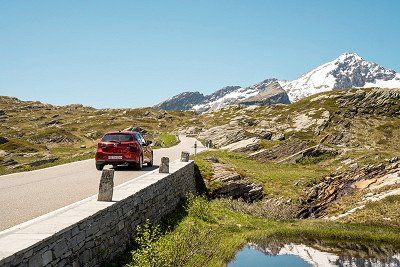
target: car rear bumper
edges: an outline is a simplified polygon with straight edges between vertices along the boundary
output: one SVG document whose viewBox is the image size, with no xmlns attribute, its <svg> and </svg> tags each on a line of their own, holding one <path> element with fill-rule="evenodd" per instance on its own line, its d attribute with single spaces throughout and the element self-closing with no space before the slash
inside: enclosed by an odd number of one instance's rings
<svg viewBox="0 0 400 267">
<path fill-rule="evenodd" d="M 96 164 L 103 164 L 105 165 L 112 164 L 110 165 L 115 164 L 121 165 L 126 164 L 138 164 L 139 162 L 140 161 L 132 160 L 128 160 L 124 159 L 120 160 L 97 160 L 97 159 L 95 160 Z"/>
</svg>

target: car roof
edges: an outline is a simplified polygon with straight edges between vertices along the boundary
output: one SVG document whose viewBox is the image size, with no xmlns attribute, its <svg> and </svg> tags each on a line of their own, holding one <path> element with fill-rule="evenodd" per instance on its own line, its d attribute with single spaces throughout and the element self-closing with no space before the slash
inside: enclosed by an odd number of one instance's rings
<svg viewBox="0 0 400 267">
<path fill-rule="evenodd" d="M 114 132 L 109 132 L 104 135 L 111 134 L 130 134 L 139 133 L 135 131 L 112 131 Z"/>
</svg>

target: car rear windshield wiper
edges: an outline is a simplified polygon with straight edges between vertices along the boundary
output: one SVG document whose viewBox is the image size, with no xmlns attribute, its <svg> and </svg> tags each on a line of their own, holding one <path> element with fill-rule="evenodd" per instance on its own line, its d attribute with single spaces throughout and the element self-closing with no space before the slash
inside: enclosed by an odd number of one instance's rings
<svg viewBox="0 0 400 267">
<path fill-rule="evenodd" d="M 120 141 L 112 140 L 108 140 L 108 142 L 120 143 Z"/>
</svg>

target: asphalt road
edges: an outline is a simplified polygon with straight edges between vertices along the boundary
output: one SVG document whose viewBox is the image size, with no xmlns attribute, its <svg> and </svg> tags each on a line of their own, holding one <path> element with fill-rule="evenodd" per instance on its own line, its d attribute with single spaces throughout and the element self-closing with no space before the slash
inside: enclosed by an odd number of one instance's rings
<svg viewBox="0 0 400 267">
<path fill-rule="evenodd" d="M 101 172 L 95 169 L 95 164 L 93 159 L 81 161 L 33 171 L 0 176 L 0 231 L 42 215 L 91 196 L 97 194 Z M 114 185 L 118 185 L 135 178 L 145 173 L 155 169 L 160 162 L 161 157 L 169 157 L 171 161 L 179 159 L 181 151 L 189 151 L 192 155 L 194 152 L 193 146 L 196 140 L 185 136 L 180 136 L 181 143 L 173 147 L 154 150 L 154 167 L 146 167 L 141 171 L 137 171 L 121 167 L 115 170 Z"/>
</svg>

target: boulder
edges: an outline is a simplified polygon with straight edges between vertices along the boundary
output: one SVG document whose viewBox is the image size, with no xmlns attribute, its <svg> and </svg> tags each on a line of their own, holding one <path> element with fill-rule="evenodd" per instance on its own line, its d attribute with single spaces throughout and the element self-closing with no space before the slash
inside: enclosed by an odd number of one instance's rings
<svg viewBox="0 0 400 267">
<path fill-rule="evenodd" d="M 4 144 L 8 142 L 9 140 L 5 137 L 0 136 L 0 144 Z"/>
<path fill-rule="evenodd" d="M 242 128 L 235 126 L 225 125 L 221 125 L 223 126 L 217 126 L 209 129 L 203 132 L 198 135 L 198 138 L 204 140 L 211 140 L 213 145 L 214 146 L 218 148 L 237 142 L 246 138 L 245 133 L 245 132 Z"/>
<path fill-rule="evenodd" d="M 3 157 L 7 156 L 8 153 L 6 151 L 2 150 L 0 150 L 0 157 L 5 158 Z"/>
<path fill-rule="evenodd" d="M 246 139 L 230 144 L 226 146 L 221 147 L 221 149 L 229 150 L 230 151 L 235 152 L 239 152 L 256 151 L 259 147 L 259 143 L 260 139 L 255 137 L 247 139 Z"/>
<path fill-rule="evenodd" d="M 102 133 L 98 132 L 100 131 L 94 130 L 89 132 L 85 134 L 84 133 L 84 137 L 86 137 L 86 138 L 94 140 L 100 138 L 102 135 Z"/>
<path fill-rule="evenodd" d="M 2 159 L 4 160 L 0 161 L 0 164 L 3 166 L 9 167 L 10 166 L 14 166 L 18 164 L 18 162 L 10 158 L 6 158 L 8 159 Z"/>
<path fill-rule="evenodd" d="M 58 119 L 54 119 L 52 120 L 51 120 L 47 122 L 44 123 L 45 126 L 49 126 L 61 124 L 61 121 Z"/>
<path fill-rule="evenodd" d="M 271 140 L 272 136 L 272 132 L 265 129 L 259 128 L 257 128 L 253 130 L 250 132 L 256 135 L 260 138 L 266 140 Z"/>
<path fill-rule="evenodd" d="M 227 165 L 219 163 L 212 161 L 213 174 L 209 182 L 215 182 L 218 186 L 217 188 L 213 189 L 211 195 L 214 197 L 223 197 L 237 199 L 242 199 L 247 202 L 253 202 L 257 200 L 261 200 L 263 197 L 263 186 L 253 183 L 249 181 L 245 178 L 241 176 L 235 171 Z"/>
<path fill-rule="evenodd" d="M 184 134 L 185 133 L 189 135 L 191 135 L 198 134 L 201 130 L 201 128 L 199 127 L 193 126 L 192 126 L 188 127 L 188 128 L 184 130 Z"/>
<path fill-rule="evenodd" d="M 281 141 L 285 139 L 285 137 L 283 133 L 273 133 L 271 137 L 271 140 L 277 141 Z"/>
<path fill-rule="evenodd" d="M 141 127 L 133 126 L 131 127 L 129 127 L 123 130 L 124 131 L 135 131 L 140 133 L 144 135 L 145 134 L 149 132 L 145 129 Z"/>
<path fill-rule="evenodd" d="M 45 164 L 54 162 L 60 158 L 48 155 L 43 158 L 42 159 L 31 162 L 28 164 L 26 165 L 35 166 L 39 166 Z"/>
</svg>

